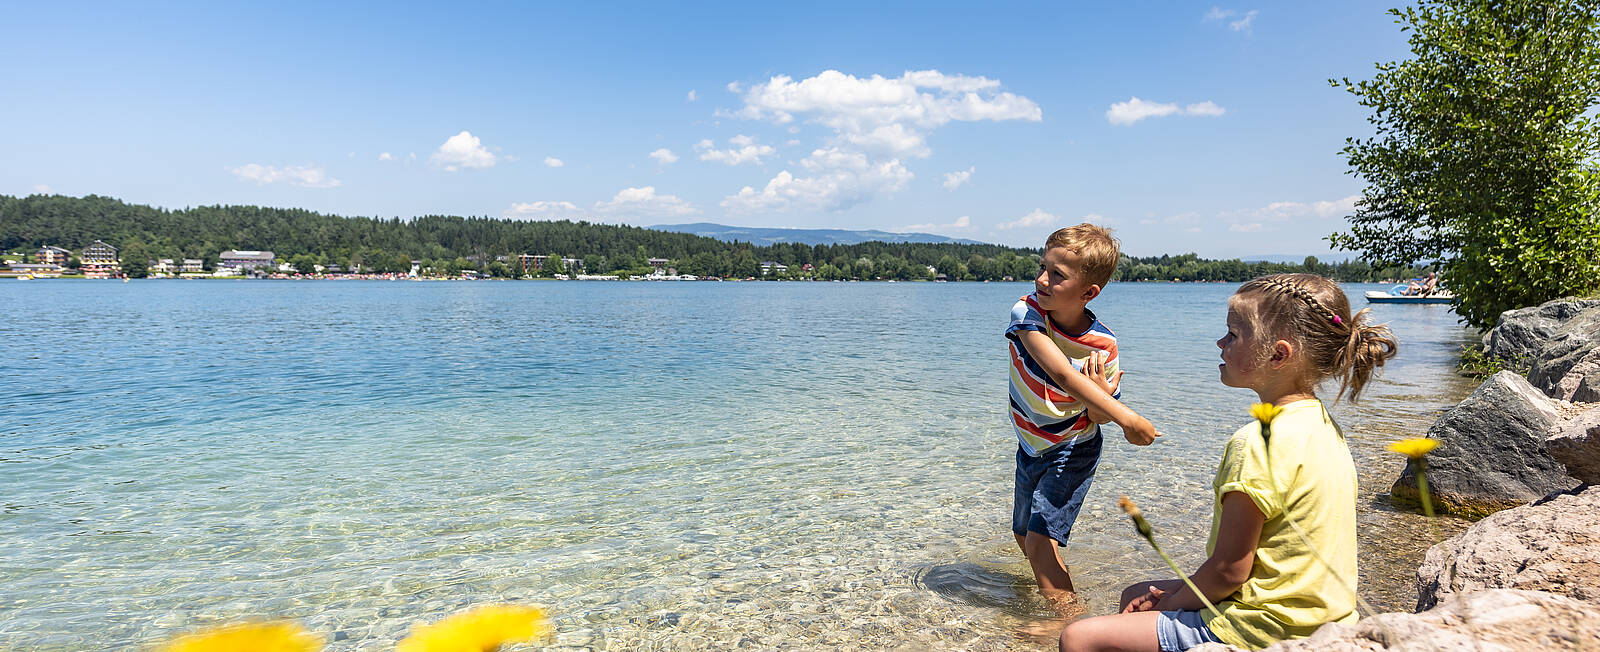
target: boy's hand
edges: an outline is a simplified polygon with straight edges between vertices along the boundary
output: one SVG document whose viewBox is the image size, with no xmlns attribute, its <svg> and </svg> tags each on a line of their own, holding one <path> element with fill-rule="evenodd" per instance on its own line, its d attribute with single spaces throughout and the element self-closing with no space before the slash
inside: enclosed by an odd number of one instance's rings
<svg viewBox="0 0 1600 652">
<path fill-rule="evenodd" d="M 1145 593 L 1138 597 L 1130 601 L 1121 613 L 1134 613 L 1154 610 L 1160 601 L 1168 593 L 1154 585 L 1150 585 Z"/>
<path fill-rule="evenodd" d="M 1090 355 L 1085 363 L 1085 374 L 1103 391 L 1108 395 L 1114 396 L 1116 389 L 1124 372 L 1118 371 L 1113 381 L 1108 381 L 1105 376 L 1105 367 L 1109 354 L 1097 351 Z"/>
<path fill-rule="evenodd" d="M 1152 444 L 1156 437 L 1162 436 L 1148 419 L 1135 414 L 1133 419 L 1126 423 L 1117 423 L 1123 431 L 1125 439 L 1132 444 L 1140 446 L 1147 446 Z"/>
</svg>

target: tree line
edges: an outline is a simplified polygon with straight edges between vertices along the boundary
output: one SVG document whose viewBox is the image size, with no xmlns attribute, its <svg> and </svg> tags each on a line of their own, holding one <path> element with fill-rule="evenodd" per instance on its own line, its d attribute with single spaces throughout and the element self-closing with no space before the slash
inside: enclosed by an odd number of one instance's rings
<svg viewBox="0 0 1600 652">
<path fill-rule="evenodd" d="M 650 258 L 664 258 L 682 274 L 731 278 L 763 277 L 762 262 L 777 262 L 787 269 L 766 274 L 766 278 L 836 280 L 1026 280 L 1036 275 L 1040 250 L 996 245 L 943 243 L 775 244 L 762 246 L 638 227 L 574 221 L 536 221 L 432 215 L 411 219 L 336 216 L 306 210 L 244 206 L 206 206 L 167 210 L 100 196 L 35 195 L 20 197 L 0 195 L 0 248 L 7 251 L 51 245 L 78 250 L 98 239 L 117 247 L 125 270 L 137 276 L 151 260 L 196 258 L 213 268 L 224 250 L 268 250 L 300 271 L 309 272 L 319 265 L 381 273 L 408 273 L 414 260 L 433 273 L 450 277 L 469 270 L 500 277 L 523 276 L 517 254 L 547 255 L 545 266 L 529 274 L 550 275 L 571 272 L 560 259 L 579 260 L 585 273 L 639 275 L 651 272 Z M 1300 264 L 1213 260 L 1187 255 L 1121 259 L 1115 279 L 1241 282 L 1262 274 L 1309 271 L 1349 282 L 1413 276 L 1418 270 L 1406 268 L 1374 269 L 1361 262 L 1321 263 L 1311 256 Z"/>
</svg>

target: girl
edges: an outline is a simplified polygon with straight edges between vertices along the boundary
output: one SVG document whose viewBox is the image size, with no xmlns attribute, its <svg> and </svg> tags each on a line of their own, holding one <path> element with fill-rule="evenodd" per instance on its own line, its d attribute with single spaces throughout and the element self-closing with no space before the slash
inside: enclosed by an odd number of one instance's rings
<svg viewBox="0 0 1600 652">
<path fill-rule="evenodd" d="M 1214 513 L 1207 549 L 1210 556 L 1189 579 L 1216 607 L 1221 616 L 1214 616 L 1181 580 L 1142 582 L 1122 592 L 1122 613 L 1076 621 L 1061 634 L 1062 651 L 1130 650 L 1176 652 L 1212 641 L 1255 650 L 1280 640 L 1305 637 L 1326 622 L 1355 622 L 1355 596 L 1347 583 L 1356 579 L 1356 471 L 1343 435 L 1314 393 L 1320 382 L 1334 376 L 1341 382 L 1334 399 L 1346 394 L 1354 401 L 1377 367 L 1396 355 L 1397 342 L 1385 326 L 1368 324 L 1366 309 L 1353 316 L 1344 292 L 1329 279 L 1310 274 L 1285 274 L 1260 278 L 1243 284 L 1229 300 L 1226 335 L 1216 342 L 1221 351 L 1220 377 L 1225 386 L 1253 389 L 1262 401 L 1282 408 L 1265 437 L 1257 420 L 1237 430 L 1226 444 L 1214 483 Z"/>
</svg>

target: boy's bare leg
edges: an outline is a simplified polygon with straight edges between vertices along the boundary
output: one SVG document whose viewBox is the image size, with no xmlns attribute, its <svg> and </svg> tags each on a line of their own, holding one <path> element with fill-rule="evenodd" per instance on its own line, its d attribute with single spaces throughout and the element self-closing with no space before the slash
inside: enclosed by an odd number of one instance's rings
<svg viewBox="0 0 1600 652">
<path fill-rule="evenodd" d="M 1040 593 L 1061 617 L 1070 618 L 1082 615 L 1084 610 L 1077 596 L 1068 571 L 1060 559 L 1057 550 L 1058 544 L 1051 537 L 1035 532 L 1029 532 L 1026 537 L 1016 536 L 1017 541 L 1034 572 Z"/>
<path fill-rule="evenodd" d="M 1058 543 L 1051 538 L 1040 533 L 1030 531 L 1020 544 L 1033 570 L 1041 592 L 1047 594 L 1058 592 L 1074 592 L 1074 588 L 1068 571 L 1060 559 L 1057 550 Z"/>
</svg>

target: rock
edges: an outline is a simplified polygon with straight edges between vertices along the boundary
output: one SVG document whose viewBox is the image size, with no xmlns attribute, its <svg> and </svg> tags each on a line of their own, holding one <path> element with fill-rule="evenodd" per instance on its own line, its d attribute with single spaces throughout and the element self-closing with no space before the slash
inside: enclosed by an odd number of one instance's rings
<svg viewBox="0 0 1600 652">
<path fill-rule="evenodd" d="M 1485 355 L 1505 361 L 1524 368 L 1551 335 L 1567 321 L 1581 312 L 1600 305 L 1600 299 L 1563 298 L 1550 301 L 1538 306 L 1506 311 L 1501 314 L 1496 326 L 1485 335 L 1483 341 Z"/>
<path fill-rule="evenodd" d="M 1368 652 L 1380 650 L 1403 650 L 1513 652 L 1540 650 L 1594 650 L 1600 647 L 1600 606 L 1549 593 L 1508 589 L 1497 589 L 1458 595 L 1430 611 L 1416 614 L 1387 613 L 1364 619 L 1354 625 L 1326 624 L 1306 639 L 1280 642 L 1265 648 L 1262 652 Z M 1207 644 L 1190 649 L 1194 652 L 1236 652 L 1238 648 L 1216 644 Z"/>
<path fill-rule="evenodd" d="M 1555 593 L 1600 606 L 1600 487 L 1586 487 L 1552 495 L 1533 504 L 1500 512 L 1478 522 L 1462 534 L 1431 547 L 1418 571 L 1418 611 L 1430 608 L 1454 594 L 1499 588 L 1533 590 Z"/>
<path fill-rule="evenodd" d="M 1558 462 L 1565 466 L 1570 476 L 1585 484 L 1600 485 L 1600 405 L 1559 423 L 1545 443 L 1546 451 Z"/>
<path fill-rule="evenodd" d="M 1600 306 L 1583 311 L 1569 319 L 1549 335 L 1543 345 L 1536 350 L 1528 376 L 1530 382 L 1551 397 L 1571 401 L 1600 402 Z"/>
<path fill-rule="evenodd" d="M 1552 425 L 1560 419 L 1555 403 L 1513 372 L 1503 371 L 1490 377 L 1462 402 L 1438 418 L 1426 435 L 1442 442 L 1427 458 L 1429 487 L 1436 508 L 1473 518 L 1523 504 L 1577 484 L 1568 476 L 1564 467 L 1546 452 L 1543 445 Z M 1409 465 L 1390 490 L 1393 497 L 1402 501 L 1417 502 L 1415 465 Z"/>
</svg>

